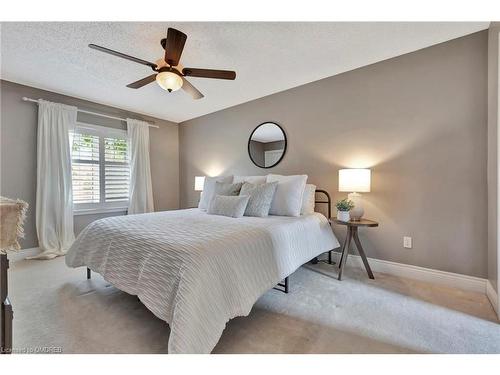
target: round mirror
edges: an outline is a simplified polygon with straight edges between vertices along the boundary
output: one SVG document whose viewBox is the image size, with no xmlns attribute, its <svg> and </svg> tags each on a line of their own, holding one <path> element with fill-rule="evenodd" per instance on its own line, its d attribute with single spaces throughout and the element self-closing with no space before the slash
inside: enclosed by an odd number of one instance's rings
<svg viewBox="0 0 500 375">
<path fill-rule="evenodd" d="M 265 122 L 256 127 L 251 134 L 248 143 L 248 151 L 250 158 L 255 165 L 262 168 L 270 168 L 276 166 L 282 159 L 285 153 L 287 145 L 286 135 L 283 130 L 278 124 L 271 122 Z"/>
</svg>

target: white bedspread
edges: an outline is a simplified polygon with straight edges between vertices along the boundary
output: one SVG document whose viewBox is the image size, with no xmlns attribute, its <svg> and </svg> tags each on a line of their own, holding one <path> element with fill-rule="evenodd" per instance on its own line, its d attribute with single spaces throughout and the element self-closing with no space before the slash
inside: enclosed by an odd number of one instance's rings
<svg viewBox="0 0 500 375">
<path fill-rule="evenodd" d="M 217 343 L 228 320 L 234 317 L 248 315 L 253 305 L 260 296 L 313 257 L 339 246 L 324 216 L 317 213 L 296 218 L 272 216 L 264 218 L 245 217 L 238 219 L 206 214 L 198 209 L 189 209 L 101 219 L 92 223 L 81 232 L 66 256 L 66 264 L 71 267 L 86 266 L 102 275 L 106 280 L 127 293 L 138 296 L 142 303 L 159 318 L 169 323 L 171 329 L 168 346 L 169 353 L 209 353 Z"/>
</svg>

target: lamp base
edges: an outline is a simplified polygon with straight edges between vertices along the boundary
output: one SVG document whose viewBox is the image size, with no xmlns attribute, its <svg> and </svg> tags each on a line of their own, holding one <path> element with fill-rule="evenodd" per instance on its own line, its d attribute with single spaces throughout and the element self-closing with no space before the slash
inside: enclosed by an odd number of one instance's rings
<svg viewBox="0 0 500 375">
<path fill-rule="evenodd" d="M 350 217 L 352 221 L 357 221 L 361 220 L 362 216 L 364 215 L 364 211 L 362 198 L 361 194 L 357 193 L 351 193 L 349 194 L 348 195 L 348 199 L 352 201 L 353 201 L 354 205 L 355 205 L 353 209 L 350 210 Z"/>
</svg>

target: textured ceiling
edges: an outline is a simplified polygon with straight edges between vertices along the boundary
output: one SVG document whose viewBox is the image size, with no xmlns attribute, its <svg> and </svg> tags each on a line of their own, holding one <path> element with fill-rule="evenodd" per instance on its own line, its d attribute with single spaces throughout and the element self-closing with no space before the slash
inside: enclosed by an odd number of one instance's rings
<svg viewBox="0 0 500 375">
<path fill-rule="evenodd" d="M 252 134 L 252 140 L 264 143 L 273 142 L 277 141 L 284 140 L 284 135 L 283 131 L 280 127 L 273 123 L 265 123 L 259 125 Z"/>
<path fill-rule="evenodd" d="M 356 68 L 488 28 L 488 22 L 461 23 L 168 23 L 87 23 L 1 23 L 1 78 L 7 80 L 69 95 L 177 122 L 183 121 Z M 154 83 L 137 90 L 126 88 L 127 84 L 151 74 L 151 70 L 147 67 L 98 52 L 87 47 L 90 42 L 154 62 L 163 55 L 159 40 L 165 36 L 167 27 L 174 27 L 189 35 L 181 61 L 184 66 L 206 68 L 233 69 L 238 73 L 235 81 L 213 80 L 198 78 L 189 79 L 206 97 L 196 101 L 181 90 L 169 94 Z"/>
</svg>

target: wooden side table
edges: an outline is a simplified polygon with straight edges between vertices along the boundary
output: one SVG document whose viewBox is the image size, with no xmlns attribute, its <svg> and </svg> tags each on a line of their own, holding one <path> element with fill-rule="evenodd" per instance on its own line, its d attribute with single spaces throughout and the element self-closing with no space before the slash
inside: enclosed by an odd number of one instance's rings
<svg viewBox="0 0 500 375">
<path fill-rule="evenodd" d="M 362 260 L 368 275 L 370 279 L 374 279 L 374 276 L 370 267 L 365 253 L 360 241 L 358 234 L 358 227 L 378 227 L 378 223 L 371 220 L 363 219 L 356 221 L 351 220 L 347 222 L 334 219 L 329 220 L 334 223 L 339 225 L 343 225 L 347 227 L 347 232 L 345 240 L 342 247 L 342 252 L 341 259 L 339 263 L 339 269 L 338 280 L 341 280 L 342 276 L 343 270 L 347 261 L 350 245 L 352 241 L 354 241 Z"/>
</svg>

